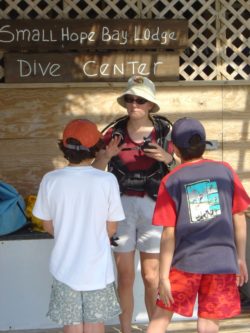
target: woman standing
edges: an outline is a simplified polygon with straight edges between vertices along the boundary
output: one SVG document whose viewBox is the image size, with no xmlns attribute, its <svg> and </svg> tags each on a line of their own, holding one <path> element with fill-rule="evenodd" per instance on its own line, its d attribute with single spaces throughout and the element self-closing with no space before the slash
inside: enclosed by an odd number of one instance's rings
<svg viewBox="0 0 250 333">
<path fill-rule="evenodd" d="M 169 140 L 171 127 L 169 122 L 164 118 L 153 117 L 153 114 L 159 110 L 159 106 L 155 96 L 155 87 L 153 82 L 144 76 L 133 76 L 128 81 L 127 89 L 117 100 L 120 105 L 126 108 L 128 115 L 115 123 L 113 127 L 109 128 L 104 136 L 107 144 L 106 150 L 100 151 L 93 166 L 104 169 L 108 164 L 108 170 L 116 175 L 120 186 L 122 202 L 126 217 L 125 222 L 118 225 L 117 238 L 117 245 L 114 249 L 118 280 L 118 290 L 122 311 L 120 318 L 122 333 L 131 333 L 131 324 L 134 305 L 133 288 L 135 276 L 135 253 L 136 249 L 140 252 L 141 272 L 145 290 L 145 304 L 150 320 L 155 306 L 158 283 L 159 257 L 159 249 L 162 228 L 152 226 L 152 219 L 159 182 L 174 164 L 172 153 L 172 145 Z"/>
</svg>

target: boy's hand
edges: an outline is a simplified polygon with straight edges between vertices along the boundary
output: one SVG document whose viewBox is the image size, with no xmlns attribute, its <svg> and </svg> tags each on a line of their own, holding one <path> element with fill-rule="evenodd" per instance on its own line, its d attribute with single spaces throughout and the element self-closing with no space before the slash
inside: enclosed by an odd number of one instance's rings
<svg viewBox="0 0 250 333">
<path fill-rule="evenodd" d="M 111 158 L 119 154 L 119 153 L 125 144 L 121 145 L 119 145 L 121 140 L 121 137 L 115 136 L 116 137 L 112 138 L 108 145 L 104 148 L 106 149 L 101 149 L 100 151 L 96 153 L 96 160 L 101 159 L 105 159 L 108 163 L 111 159 Z"/>
<path fill-rule="evenodd" d="M 238 260 L 239 270 L 240 270 L 240 274 L 238 275 L 237 276 L 236 282 L 239 287 L 243 286 L 243 284 L 248 282 L 248 271 L 247 267 L 246 262 L 242 260 Z"/>
<path fill-rule="evenodd" d="M 106 147 L 106 153 L 109 157 L 110 159 L 118 154 L 121 150 L 123 145 L 120 145 L 120 143 L 122 139 L 120 136 L 114 136 L 116 137 L 112 138 L 108 145 Z"/>
<path fill-rule="evenodd" d="M 160 299 L 168 306 L 172 306 L 170 305 L 174 303 L 174 300 L 171 291 L 171 287 L 170 280 L 168 279 L 161 279 L 159 283 L 159 291 Z"/>
<path fill-rule="evenodd" d="M 118 245 L 119 244 L 115 241 L 119 240 L 119 237 L 115 236 L 113 236 L 110 238 L 110 242 L 111 246 L 113 246 L 117 247 Z"/>
</svg>

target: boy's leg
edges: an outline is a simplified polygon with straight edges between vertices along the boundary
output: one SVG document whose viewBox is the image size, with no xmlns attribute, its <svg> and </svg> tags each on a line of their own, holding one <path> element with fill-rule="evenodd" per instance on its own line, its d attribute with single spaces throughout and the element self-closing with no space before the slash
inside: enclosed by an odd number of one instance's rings
<svg viewBox="0 0 250 333">
<path fill-rule="evenodd" d="M 198 293 L 198 318 L 206 319 L 209 326 L 209 320 L 214 321 L 218 321 L 222 319 L 231 318 L 240 314 L 241 310 L 240 297 L 239 292 L 236 281 L 236 274 L 203 274 L 202 277 L 200 287 Z M 203 323 L 202 319 L 200 323 Z"/>
<path fill-rule="evenodd" d="M 103 323 L 85 323 L 84 326 L 84 331 L 82 332 L 87 333 L 103 333 L 105 332 L 105 328 Z"/>
<path fill-rule="evenodd" d="M 211 319 L 201 318 L 199 316 L 197 324 L 197 329 L 198 333 L 218 333 L 219 331 L 219 320 L 215 320 Z"/>
<path fill-rule="evenodd" d="M 105 328 L 103 323 L 84 323 L 86 324 L 68 325 L 64 326 L 63 332 L 66 333 L 103 333 L 105 332 Z"/>
<path fill-rule="evenodd" d="M 198 320 L 197 327 L 199 333 L 215 333 L 219 332 L 219 323 L 220 319 L 230 318 L 236 316 L 240 313 L 240 300 L 239 293 L 236 281 L 236 274 L 203 274 L 202 277 L 200 287 L 198 293 Z"/>
<path fill-rule="evenodd" d="M 156 306 L 156 308 L 148 327 L 147 331 L 145 332 L 150 333 L 165 333 L 168 326 L 170 322 L 173 315 L 173 312 L 170 312 L 160 307 Z"/>
<path fill-rule="evenodd" d="M 83 324 L 81 323 L 82 324 L 70 325 L 65 325 L 63 329 L 63 332 L 66 333 L 84 333 Z"/>
</svg>

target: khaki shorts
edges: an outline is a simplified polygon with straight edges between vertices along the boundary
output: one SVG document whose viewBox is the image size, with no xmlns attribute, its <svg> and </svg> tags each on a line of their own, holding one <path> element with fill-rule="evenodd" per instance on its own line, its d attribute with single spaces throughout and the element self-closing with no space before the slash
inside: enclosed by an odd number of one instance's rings
<svg viewBox="0 0 250 333">
<path fill-rule="evenodd" d="M 55 279 L 53 279 L 48 315 L 51 320 L 61 325 L 74 325 L 85 322 L 86 323 L 102 323 L 119 315 L 121 312 L 117 297 L 116 290 L 114 283 L 109 284 L 106 288 L 100 290 L 86 291 L 77 291 L 62 283 Z"/>
<path fill-rule="evenodd" d="M 126 218 L 126 219 L 118 224 L 116 236 L 120 238 L 117 242 L 118 246 L 113 248 L 114 252 L 130 252 L 137 249 L 141 252 L 152 253 L 159 253 L 160 249 L 160 243 L 162 230 L 162 226 L 152 226 L 152 220 L 155 204 L 153 200 L 147 196 L 141 197 L 122 195 L 121 198 Z"/>
</svg>

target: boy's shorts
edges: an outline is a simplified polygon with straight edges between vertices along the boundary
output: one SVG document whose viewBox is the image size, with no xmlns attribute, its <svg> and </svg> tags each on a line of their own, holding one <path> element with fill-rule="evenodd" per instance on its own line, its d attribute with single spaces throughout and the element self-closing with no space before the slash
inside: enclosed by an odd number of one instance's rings
<svg viewBox="0 0 250 333">
<path fill-rule="evenodd" d="M 63 283 L 55 279 L 53 279 L 48 315 L 51 320 L 62 325 L 74 325 L 85 322 L 86 323 L 102 323 L 109 319 L 119 315 L 121 312 L 117 297 L 116 291 L 114 283 L 109 284 L 106 288 L 100 290 L 86 291 L 77 291 L 72 289 Z"/>
<path fill-rule="evenodd" d="M 162 230 L 162 227 L 152 225 L 152 220 L 155 204 L 153 200 L 147 196 L 141 197 L 134 196 L 122 195 L 121 199 L 125 213 L 126 219 L 120 223 L 118 223 L 116 235 L 119 239 L 117 242 L 118 246 L 113 248 L 114 252 L 129 252 L 133 251 L 137 248 L 140 252 L 153 253 L 159 253 L 160 247 L 160 242 Z"/>
<path fill-rule="evenodd" d="M 241 310 L 240 296 L 236 282 L 236 274 L 201 274 L 184 272 L 173 268 L 170 272 L 170 281 L 172 293 L 175 302 L 169 307 L 162 302 L 158 295 L 157 305 L 171 312 L 174 312 L 184 316 L 191 317 L 193 313 L 194 305 L 198 294 L 198 317 L 210 319 L 220 319 L 229 318 L 240 314 Z"/>
</svg>

